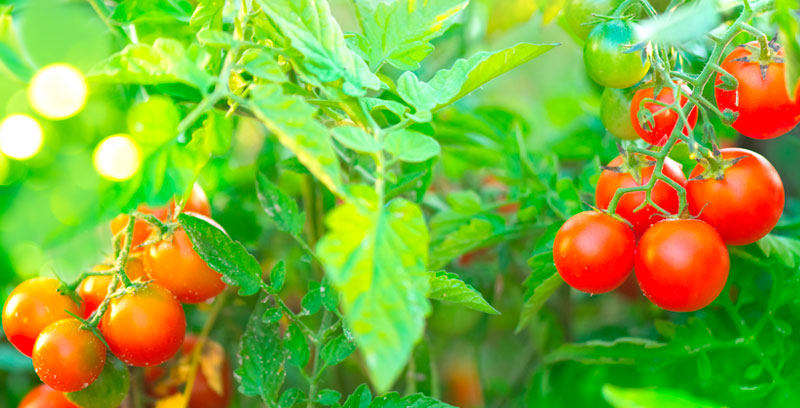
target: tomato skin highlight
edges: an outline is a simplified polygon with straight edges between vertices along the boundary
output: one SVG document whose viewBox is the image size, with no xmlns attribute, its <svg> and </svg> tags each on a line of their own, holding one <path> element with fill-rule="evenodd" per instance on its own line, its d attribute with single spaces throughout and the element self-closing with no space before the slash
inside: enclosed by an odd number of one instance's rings
<svg viewBox="0 0 800 408">
<path fill-rule="evenodd" d="M 618 202 L 616 213 L 632 224 L 635 236 L 639 237 L 653 224 L 663 219 L 663 215 L 652 206 L 648 205 L 639 211 L 635 211 L 645 200 L 647 192 L 641 191 L 624 194 Z M 602 209 L 607 209 L 617 189 L 645 185 L 650 181 L 655 166 L 651 165 L 642 169 L 640 173 L 641 183 L 637 183 L 631 174 L 624 172 L 617 172 L 609 170 L 603 170 L 598 180 L 595 192 L 595 201 L 597 206 Z M 651 199 L 662 208 L 674 214 L 679 210 L 679 197 L 676 190 L 662 180 L 657 180 L 651 192 Z M 681 164 L 669 158 L 666 158 L 662 169 L 662 173 L 685 188 L 687 182 L 686 178 L 683 173 Z M 609 163 L 608 167 L 614 167 L 622 165 L 624 160 L 622 156 L 618 156 Z"/>
<path fill-rule="evenodd" d="M 183 341 L 186 328 L 186 321 L 182 306 L 168 290 L 155 283 L 150 283 L 145 287 L 111 300 L 107 309 L 101 320 L 100 329 L 112 353 L 122 361 L 129 365 L 146 367 L 163 363 L 173 356 L 180 348 Z"/>
<path fill-rule="evenodd" d="M 175 232 L 172 238 L 152 245 L 145 251 L 144 256 L 145 272 L 157 283 L 172 292 L 179 301 L 185 303 L 200 303 L 215 297 L 224 290 L 226 286 L 222 279 L 222 275 L 209 267 L 203 259 L 196 253 L 188 236 L 184 230 L 179 228 Z M 203 219 L 222 230 L 220 226 L 212 220 L 197 214 L 186 213 Z"/>
<path fill-rule="evenodd" d="M 19 408 L 81 408 L 68 401 L 62 393 L 51 388 L 44 384 L 42 384 L 31 390 L 23 399 L 18 407 Z"/>
<path fill-rule="evenodd" d="M 80 329 L 82 323 L 74 318 L 67 318 L 51 324 L 42 331 L 35 343 L 33 353 L 33 365 L 37 374 L 42 381 L 55 390 L 63 392 L 74 392 L 79 391 L 87 387 L 98 378 L 103 369 L 106 359 L 106 349 L 102 341 L 90 331 Z"/>
<path fill-rule="evenodd" d="M 614 88 L 629 88 L 643 79 L 649 69 L 650 63 L 646 58 L 643 62 L 640 52 L 627 52 L 631 46 L 639 42 L 634 24 L 630 22 L 621 20 L 611 20 L 598 25 L 591 30 L 585 44 L 583 54 L 586 71 L 593 80 L 602 86 Z"/>
<path fill-rule="evenodd" d="M 784 72 L 785 68 L 784 63 L 772 63 L 768 66 L 765 78 L 762 78 L 759 62 L 733 61 L 737 59 L 750 56 L 750 51 L 744 47 L 740 46 L 731 51 L 722 62 L 721 67 L 737 79 L 738 83 L 736 90 L 725 90 L 718 87 L 722 82 L 722 75 L 718 73 L 715 90 L 715 95 L 718 108 L 723 111 L 729 109 L 739 114 L 731 127 L 748 137 L 758 139 L 768 139 L 778 137 L 791 131 L 800 121 L 800 83 L 795 89 L 794 102 L 787 93 Z M 777 57 L 783 57 L 784 53 L 782 47 L 777 53 Z M 759 46 L 758 41 L 747 44 L 753 46 Z"/>
<path fill-rule="evenodd" d="M 635 274 L 643 293 L 651 302 L 664 309 L 676 312 L 687 312 L 699 310 L 710 304 L 722 291 L 728 278 L 729 268 L 729 258 L 727 249 L 721 237 L 711 225 L 696 219 L 661 220 L 646 231 L 640 240 L 636 251 L 635 264 Z"/>
<path fill-rule="evenodd" d="M 639 89 L 633 96 L 630 108 L 630 118 L 634 129 L 641 138 L 648 143 L 655 145 L 663 146 L 668 140 L 679 120 L 679 116 L 675 111 L 667 109 L 660 105 L 653 102 L 646 102 L 642 105 L 642 101 L 646 99 L 652 99 L 666 104 L 670 104 L 674 103 L 675 99 L 672 89 L 666 87 L 661 89 L 657 97 L 654 97 L 654 87 Z M 684 126 L 682 133 L 687 136 L 697 123 L 698 115 L 698 110 L 696 106 L 691 109 L 687 118 L 689 122 L 689 126 Z M 649 110 L 653 115 L 653 123 L 646 124 L 646 129 L 641 126 L 637 115 L 639 111 L 640 107 Z M 689 100 L 684 94 L 690 91 L 685 87 L 681 95 L 681 100 L 680 104 L 683 108 Z"/>
<path fill-rule="evenodd" d="M 60 283 L 54 278 L 33 278 L 20 283 L 11 293 L 3 306 L 2 322 L 5 335 L 15 348 L 28 357 L 32 356 L 35 341 L 43 329 L 52 323 L 70 317 L 69 312 L 82 317 L 84 308 L 69 297 L 58 293 Z"/>
<path fill-rule="evenodd" d="M 687 197 L 690 213 L 713 226 L 728 245 L 746 245 L 759 240 L 771 231 L 782 215 L 785 198 L 784 188 L 780 176 L 773 166 L 762 155 L 742 148 L 727 148 L 720 150 L 724 159 L 744 158 L 726 170 L 722 180 L 713 179 L 695 180 L 687 182 Z M 698 177 L 705 169 L 698 164 L 693 171 L 690 178 Z"/>
<path fill-rule="evenodd" d="M 553 255 L 556 269 L 567 284 L 580 291 L 595 294 L 608 292 L 620 286 L 629 275 L 633 267 L 633 258 L 635 250 L 635 238 L 630 227 L 624 223 L 606 214 L 593 211 L 585 211 L 570 217 L 558 231 L 554 241 Z"/>
</svg>

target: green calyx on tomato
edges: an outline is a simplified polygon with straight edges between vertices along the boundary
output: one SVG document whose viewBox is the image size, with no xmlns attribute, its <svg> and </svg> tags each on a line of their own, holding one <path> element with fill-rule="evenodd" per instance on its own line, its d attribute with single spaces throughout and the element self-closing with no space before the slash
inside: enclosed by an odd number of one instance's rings
<svg viewBox="0 0 800 408">
<path fill-rule="evenodd" d="M 640 82 L 648 72 L 650 65 L 647 55 L 647 48 L 638 43 L 642 41 L 637 32 L 635 24 L 626 20 L 614 19 L 597 25 L 590 33 L 584 47 L 584 61 L 587 72 L 594 81 L 603 86 L 614 88 L 628 88 Z"/>
<path fill-rule="evenodd" d="M 690 181 L 715 179 L 713 180 L 723 180 L 727 170 L 746 157 L 747 156 L 741 156 L 730 158 L 724 157 L 720 151 L 715 147 L 714 151 L 707 157 L 702 157 L 697 159 L 698 165 L 698 169 L 703 169 L 700 173 L 690 179 Z"/>
</svg>

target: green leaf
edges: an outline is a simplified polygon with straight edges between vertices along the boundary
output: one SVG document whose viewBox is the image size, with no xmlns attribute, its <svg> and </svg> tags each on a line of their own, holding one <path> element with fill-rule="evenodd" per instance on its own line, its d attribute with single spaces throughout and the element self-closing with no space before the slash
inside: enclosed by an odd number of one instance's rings
<svg viewBox="0 0 800 408">
<path fill-rule="evenodd" d="M 363 59 L 351 51 L 347 46 L 340 27 L 332 15 L 327 0 L 256 0 L 268 16 L 290 41 L 292 46 L 306 57 L 302 62 L 307 69 L 325 83 L 343 79 L 343 90 L 348 96 L 363 96 L 367 89 L 378 90 L 381 85 L 380 79 L 371 72 Z"/>
<path fill-rule="evenodd" d="M 179 110 L 170 98 L 156 95 L 151 95 L 148 99 L 130 108 L 127 115 L 127 123 L 129 132 L 138 143 L 150 146 L 160 146 L 177 137 L 177 129 L 181 119 Z M 197 137 L 210 137 L 206 133 Z M 222 129 L 214 126 L 213 129 L 221 131 Z M 215 136 L 213 140 L 223 140 Z"/>
<path fill-rule="evenodd" d="M 399 117 L 403 117 L 410 110 L 407 106 L 397 101 L 380 99 L 378 98 L 364 97 L 359 99 L 359 102 L 371 112 L 382 110 L 388 111 Z"/>
<path fill-rule="evenodd" d="M 285 362 L 287 355 L 287 349 L 283 346 L 280 334 L 280 324 L 276 322 L 266 322 L 262 317 L 267 306 L 266 299 L 261 299 L 252 313 L 240 342 L 240 348 L 238 356 L 239 366 L 235 371 L 236 378 L 239 383 L 238 389 L 242 394 L 252 396 L 260 396 L 267 405 L 276 400 L 278 393 L 286 375 L 285 368 Z"/>
<path fill-rule="evenodd" d="M 282 317 L 283 317 L 283 313 L 281 309 L 277 307 L 267 309 L 264 313 L 263 318 L 266 323 L 274 323 L 279 322 Z"/>
<path fill-rule="evenodd" d="M 485 300 L 480 292 L 470 285 L 461 280 L 456 274 L 443 271 L 436 272 L 430 272 L 431 284 L 431 290 L 428 296 L 429 298 L 461 305 L 475 310 L 490 314 L 501 314 Z"/>
<path fill-rule="evenodd" d="M 185 214 L 179 214 L 178 220 L 192 242 L 194 250 L 211 268 L 223 275 L 223 281 L 228 284 L 239 286 L 239 295 L 246 296 L 257 293 L 261 288 L 261 268 L 257 260 L 239 243 L 233 240 L 223 231 L 204 220 Z"/>
<path fill-rule="evenodd" d="M 275 264 L 270 273 L 270 285 L 272 289 L 275 293 L 280 292 L 284 286 L 286 273 L 285 262 L 282 260 Z"/>
<path fill-rule="evenodd" d="M 603 385 L 602 391 L 604 399 L 611 405 L 616 408 L 631 408 L 648 407 L 671 408 L 684 408 L 688 407 L 697 408 L 721 408 L 723 405 L 697 398 L 683 391 L 665 388 L 624 388 L 615 386 L 610 384 Z"/>
<path fill-rule="evenodd" d="M 326 366 L 331 367 L 345 360 L 348 356 L 354 352 L 356 347 L 355 344 L 344 335 L 340 335 L 324 345 L 321 352 L 322 359 Z"/>
<path fill-rule="evenodd" d="M 213 111 L 209 111 L 206 118 L 203 122 L 203 125 L 192 134 L 192 139 L 190 142 L 191 147 L 198 151 L 205 152 L 210 155 L 224 155 L 229 149 L 231 145 L 231 139 L 233 132 L 233 122 L 225 117 L 224 113 Z"/>
<path fill-rule="evenodd" d="M 756 243 L 757 245 L 768 258 L 775 259 L 785 266 L 791 268 L 795 268 L 800 260 L 800 240 L 771 234 L 768 234 Z"/>
<path fill-rule="evenodd" d="M 327 276 L 340 295 L 345 321 L 353 333 L 357 344 L 363 355 L 372 381 L 378 389 L 386 390 L 400 374 L 411 353 L 413 346 L 422 336 L 425 316 L 430 312 L 430 306 L 426 297 L 430 284 L 426 270 L 429 236 L 420 207 L 403 199 L 396 199 L 383 208 L 379 207 L 376 195 L 370 188 L 353 188 L 359 204 L 349 203 L 338 206 L 325 218 L 329 233 L 318 242 L 317 252 L 325 267 Z"/>
<path fill-rule="evenodd" d="M 243 52 L 237 64 L 252 75 L 259 78 L 272 82 L 281 83 L 288 80 L 285 73 L 277 61 L 274 55 L 269 51 L 259 48 L 251 48 Z"/>
<path fill-rule="evenodd" d="M 366 384 L 360 384 L 356 389 L 346 400 L 342 408 L 367 408 L 372 400 L 372 396 L 371 392 L 369 388 Z"/>
<path fill-rule="evenodd" d="M 151 85 L 169 83 L 183 83 L 204 92 L 208 90 L 215 83 L 215 78 L 211 75 L 187 53 L 182 44 L 176 40 L 164 38 L 158 38 L 152 45 L 142 44 L 132 44 L 98 64 L 88 72 L 87 78 L 114 83 L 129 83 Z M 196 60 L 201 61 L 202 57 Z"/>
<path fill-rule="evenodd" d="M 223 18 L 223 9 L 225 4 L 225 0 L 199 0 L 189 22 L 191 27 L 195 29 L 206 27 L 217 29 L 222 28 Z"/>
<path fill-rule="evenodd" d="M 338 391 L 330 389 L 324 389 L 319 391 L 316 398 L 315 402 L 319 404 L 324 406 L 328 406 L 332 405 L 336 403 L 341 399 L 341 395 Z"/>
<path fill-rule="evenodd" d="M 458 59 L 450 70 L 439 70 L 428 83 L 419 80 L 415 74 L 409 71 L 405 73 L 398 79 L 397 90 L 400 97 L 420 111 L 426 111 L 437 110 L 454 102 L 498 76 L 552 49 L 556 44 L 542 45 L 522 43 L 493 53 L 487 52 L 480 52 L 467 59 Z"/>
<path fill-rule="evenodd" d="M 341 126 L 332 129 L 332 134 L 334 138 L 344 146 L 356 151 L 364 153 L 375 153 L 380 150 L 380 146 L 376 140 L 362 129 L 362 128 L 354 126 Z"/>
<path fill-rule="evenodd" d="M 99 377 L 86 388 L 80 391 L 68 393 L 64 394 L 68 400 L 84 408 L 116 408 L 121 404 L 127 395 L 130 387 L 129 373 L 126 365 L 116 358 L 109 355 Z"/>
<path fill-rule="evenodd" d="M 0 64 L 6 68 L 21 81 L 27 83 L 34 74 L 33 68 L 22 59 L 13 48 L 2 42 L 0 42 Z"/>
<path fill-rule="evenodd" d="M 491 237 L 493 232 L 492 224 L 488 221 L 478 218 L 472 218 L 468 224 L 464 224 L 455 231 L 446 235 L 442 241 L 431 249 L 431 254 L 430 269 L 439 269 L 443 267 L 450 261 L 458 256 L 481 246 L 485 240 Z"/>
<path fill-rule="evenodd" d="M 415 394 L 404 397 L 401 398 L 396 392 L 392 392 L 383 396 L 377 397 L 369 406 L 369 408 L 455 408 L 453 406 L 421 394 Z"/>
<path fill-rule="evenodd" d="M 300 315 L 312 315 L 316 313 L 321 309 L 322 305 L 322 301 L 321 297 L 320 286 L 318 282 L 311 281 L 309 284 L 309 288 L 308 292 L 304 295 L 301 301 L 301 307 L 302 309 Z"/>
<path fill-rule="evenodd" d="M 585 364 L 634 364 L 638 358 L 649 360 L 668 357 L 685 356 L 687 351 L 677 348 L 673 348 L 664 343 L 660 343 L 648 339 L 638 338 L 622 337 L 611 341 L 604 341 L 596 340 L 578 344 L 572 343 L 562 345 L 557 349 L 545 356 L 545 362 L 549 364 L 562 361 L 576 361 Z"/>
<path fill-rule="evenodd" d="M 278 402 L 279 407 L 284 408 L 288 408 L 293 406 L 297 402 L 304 396 L 303 392 L 297 388 L 292 387 L 283 392 Z"/>
<path fill-rule="evenodd" d="M 204 29 L 196 33 L 196 37 L 199 43 L 213 47 L 226 49 L 231 47 L 234 42 L 232 34 L 220 30 Z"/>
<path fill-rule="evenodd" d="M 438 156 L 441 152 L 441 147 L 437 141 L 429 136 L 407 129 L 404 129 L 391 132 L 387 135 L 384 141 L 386 151 L 390 152 L 395 157 L 402 161 L 416 163 L 423 162 L 433 157 Z"/>
<path fill-rule="evenodd" d="M 775 2 L 776 8 L 773 18 L 778 26 L 778 42 L 783 48 L 785 55 L 785 82 L 788 95 L 794 96 L 794 91 L 800 78 L 800 22 L 795 14 L 800 7 L 800 1 L 796 0 L 778 0 Z"/>
<path fill-rule="evenodd" d="M 514 332 L 519 332 L 526 327 L 529 322 L 534 318 L 545 303 L 555 292 L 562 284 L 563 280 L 554 267 L 542 270 L 542 273 L 549 275 L 549 276 L 531 285 L 533 289 L 523 305 L 520 314 L 520 319 Z"/>
<path fill-rule="evenodd" d="M 284 338 L 284 344 L 289 354 L 288 362 L 302 369 L 307 365 L 310 357 L 310 350 L 305 336 L 300 328 L 295 324 L 290 324 Z"/>
<path fill-rule="evenodd" d="M 254 87 L 251 91 L 251 97 L 250 104 L 255 114 L 270 131 L 274 133 L 282 144 L 294 153 L 303 165 L 333 192 L 343 196 L 343 186 L 340 166 L 327 128 L 315 119 L 316 108 L 305 102 L 301 97 L 284 95 L 279 86 L 270 84 Z"/>
<path fill-rule="evenodd" d="M 130 23 L 148 21 L 155 21 L 159 22 L 176 20 L 181 21 L 186 21 L 190 18 L 193 6 L 191 2 L 187 0 L 122 0 L 115 8 L 111 16 L 112 20 L 122 23 Z"/>
<path fill-rule="evenodd" d="M 388 63 L 401 70 L 414 70 L 419 68 L 419 64 L 434 48 L 429 42 L 444 33 L 454 22 L 459 13 L 467 6 L 469 0 L 430 0 L 422 2 L 411 0 L 380 1 L 376 0 L 357 0 L 356 9 L 364 35 L 366 50 L 371 69 L 376 72 L 384 62 Z"/>
<path fill-rule="evenodd" d="M 720 16 L 716 5 L 709 2 L 698 2 L 696 6 L 680 8 L 657 18 L 644 20 L 637 28 L 642 44 L 650 42 L 666 45 L 679 45 L 705 35 L 720 24 Z"/>
<path fill-rule="evenodd" d="M 258 173 L 256 181 L 257 195 L 262 208 L 279 230 L 297 236 L 301 235 L 305 222 L 305 214 L 299 211 L 297 202 L 269 180 L 263 173 Z"/>
</svg>

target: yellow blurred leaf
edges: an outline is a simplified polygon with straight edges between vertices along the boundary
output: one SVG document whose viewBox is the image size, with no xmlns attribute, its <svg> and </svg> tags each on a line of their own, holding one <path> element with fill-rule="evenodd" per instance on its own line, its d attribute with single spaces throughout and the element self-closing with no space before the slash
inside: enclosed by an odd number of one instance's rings
<svg viewBox="0 0 800 408">
<path fill-rule="evenodd" d="M 185 404 L 184 403 L 184 399 L 183 394 L 179 393 L 157 400 L 154 408 L 184 408 Z"/>
</svg>

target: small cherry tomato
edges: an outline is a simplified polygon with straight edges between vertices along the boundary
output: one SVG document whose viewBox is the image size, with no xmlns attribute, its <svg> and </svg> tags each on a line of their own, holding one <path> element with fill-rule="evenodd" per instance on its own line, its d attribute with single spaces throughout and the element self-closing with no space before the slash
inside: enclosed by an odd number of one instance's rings
<svg viewBox="0 0 800 408">
<path fill-rule="evenodd" d="M 144 249 L 140 245 L 148 241 L 153 231 L 150 225 L 145 220 L 137 219 L 134 223 L 133 237 L 132 242 L 131 253 L 139 253 Z M 151 208 L 145 205 L 141 205 L 136 209 L 139 213 L 152 214 L 162 221 L 166 221 L 168 215 L 168 211 L 166 207 Z M 115 235 L 121 232 L 126 228 L 128 221 L 128 215 L 122 214 L 113 219 L 110 224 L 112 234 Z M 121 244 L 124 245 L 126 241 L 122 240 Z"/>
<path fill-rule="evenodd" d="M 632 270 L 635 247 L 635 238 L 630 226 L 606 214 L 594 211 L 585 211 L 570 217 L 557 232 L 554 242 L 553 254 L 556 269 L 567 284 L 580 291 L 595 294 L 609 292 L 622 284 Z"/>
<path fill-rule="evenodd" d="M 8 340 L 21 352 L 31 358 L 35 340 L 44 328 L 52 323 L 62 319 L 70 317 L 69 312 L 82 317 L 84 308 L 71 298 L 58 292 L 60 284 L 57 279 L 47 278 L 33 278 L 20 283 L 11 293 L 4 304 L 2 319 L 3 329 Z"/>
<path fill-rule="evenodd" d="M 665 104 L 672 104 L 675 98 L 671 88 L 666 87 L 661 90 L 655 99 L 654 94 L 654 88 L 650 87 L 638 90 L 634 95 L 630 107 L 630 119 L 634 129 L 641 138 L 648 143 L 661 146 L 666 143 L 678 122 L 679 116 L 676 112 L 654 102 L 642 102 L 646 99 L 652 99 Z M 691 109 L 688 116 L 689 126 L 684 126 L 682 133 L 687 136 L 697 123 L 698 111 L 696 106 Z M 649 111 L 652 116 L 652 123 L 648 121 L 642 126 L 638 116 L 640 109 Z M 686 87 L 682 85 L 681 102 L 681 107 L 685 106 L 689 99 L 684 95 L 691 91 Z"/>
<path fill-rule="evenodd" d="M 613 11 L 621 2 L 621 0 L 569 0 L 566 5 L 565 10 L 565 19 L 570 29 L 576 36 L 582 40 L 586 39 L 593 27 L 592 23 L 599 21 L 594 15 L 610 15 Z"/>
<path fill-rule="evenodd" d="M 784 189 L 780 176 L 773 166 L 762 156 L 749 150 L 737 148 L 721 149 L 722 159 L 729 161 L 740 158 L 738 162 L 726 168 L 721 168 L 709 172 L 701 165 L 696 166 L 691 175 L 690 179 L 703 175 L 704 179 L 688 181 L 687 186 L 687 197 L 690 213 L 713 226 L 728 245 L 745 245 L 759 240 L 771 231 L 782 215 L 785 197 Z"/>
<path fill-rule="evenodd" d="M 80 408 L 67 400 L 63 393 L 55 390 L 44 384 L 38 386 L 26 394 L 18 408 Z"/>
<path fill-rule="evenodd" d="M 102 341 L 90 331 L 81 329 L 82 322 L 74 318 L 67 318 L 48 325 L 41 333 L 35 343 L 33 351 L 33 365 L 36 373 L 45 384 L 58 391 L 65 392 L 72 392 L 79 391 L 87 387 L 97 379 L 102 371 L 106 360 L 106 349 Z"/>
<path fill-rule="evenodd" d="M 101 320 L 100 329 L 112 353 L 128 365 L 139 366 L 150 366 L 160 364 L 172 357 L 179 349 L 183 342 L 186 326 L 185 316 L 180 302 L 166 289 L 155 283 L 150 283 L 145 287 L 136 289 L 110 301 L 108 308 Z"/>
<path fill-rule="evenodd" d="M 606 170 L 602 172 L 598 180 L 595 193 L 596 205 L 602 209 L 607 209 L 614 195 L 618 189 L 646 185 L 650 180 L 655 166 L 647 163 L 651 158 L 637 155 L 633 156 L 637 163 L 624 163 L 624 158 L 620 155 L 610 162 L 608 166 L 621 168 L 621 172 Z M 638 211 L 634 211 L 645 201 L 646 192 L 641 191 L 624 194 L 617 204 L 616 213 L 632 224 L 635 235 L 640 236 L 653 224 L 663 219 L 663 215 L 652 206 L 648 205 Z M 677 191 L 662 180 L 657 180 L 651 192 L 651 200 L 663 209 L 673 214 L 678 211 L 680 202 Z M 687 183 L 680 164 L 667 157 L 662 168 L 662 173 L 680 185 L 685 187 Z M 635 180 L 629 171 L 638 172 L 640 179 L 639 183 Z M 633 168 L 628 169 L 626 165 Z"/>
<path fill-rule="evenodd" d="M 629 114 L 631 105 L 632 95 L 629 95 L 626 90 L 611 88 L 606 88 L 602 94 L 600 111 L 601 121 L 609 133 L 618 138 L 628 140 L 634 140 L 640 138 L 632 124 Z"/>
<path fill-rule="evenodd" d="M 112 276 L 99 275 L 97 276 L 88 276 L 81 282 L 76 291 L 84 302 L 85 309 L 84 318 L 88 318 L 100 305 L 103 301 L 108 293 L 112 280 Z M 129 257 L 125 271 L 131 281 L 142 280 L 146 277 L 142 260 L 138 257 Z M 111 267 L 107 265 L 98 265 L 92 270 L 99 272 L 109 270 Z"/>
<path fill-rule="evenodd" d="M 729 258 L 727 249 L 721 237 L 711 225 L 697 219 L 682 219 L 678 220 L 663 220 L 650 227 L 640 239 L 637 249 L 635 261 L 635 274 L 643 293 L 651 302 L 664 309 L 677 312 L 686 312 L 698 310 L 708 305 L 720 294 L 726 283 L 729 271 Z"/>
<path fill-rule="evenodd" d="M 623 20 L 612 20 L 597 25 L 590 32 L 584 47 L 584 61 L 587 72 L 594 81 L 603 86 L 614 88 L 628 88 L 642 80 L 648 71 L 650 64 L 648 58 L 643 58 L 641 52 L 630 52 L 630 47 L 641 41 L 638 37 L 634 23 Z"/>
<path fill-rule="evenodd" d="M 200 303 L 212 298 L 219 294 L 226 286 L 222 279 L 222 275 L 209 267 L 203 259 L 196 253 L 188 236 L 184 230 L 179 228 L 174 233 L 172 238 L 152 245 L 144 253 L 145 272 L 157 283 L 172 292 L 179 301 L 186 303 Z M 203 219 L 222 230 L 216 222 L 198 214 L 186 213 Z"/>
<path fill-rule="evenodd" d="M 720 66 L 738 80 L 737 88 L 733 90 L 726 90 L 719 87 L 723 82 L 721 73 L 717 77 L 715 93 L 718 108 L 723 111 L 728 109 L 739 114 L 731 126 L 746 136 L 757 139 L 775 138 L 789 132 L 800 122 L 800 83 L 795 87 L 794 102 L 787 91 L 784 71 L 785 67 L 784 62 L 776 62 L 774 58 L 782 59 L 784 55 L 783 49 L 773 42 L 769 45 L 774 56 L 772 60 L 760 61 L 760 47 L 758 42 L 752 42 L 736 48 L 727 55 Z M 762 76 L 762 62 L 766 68 L 765 76 Z"/>
</svg>

